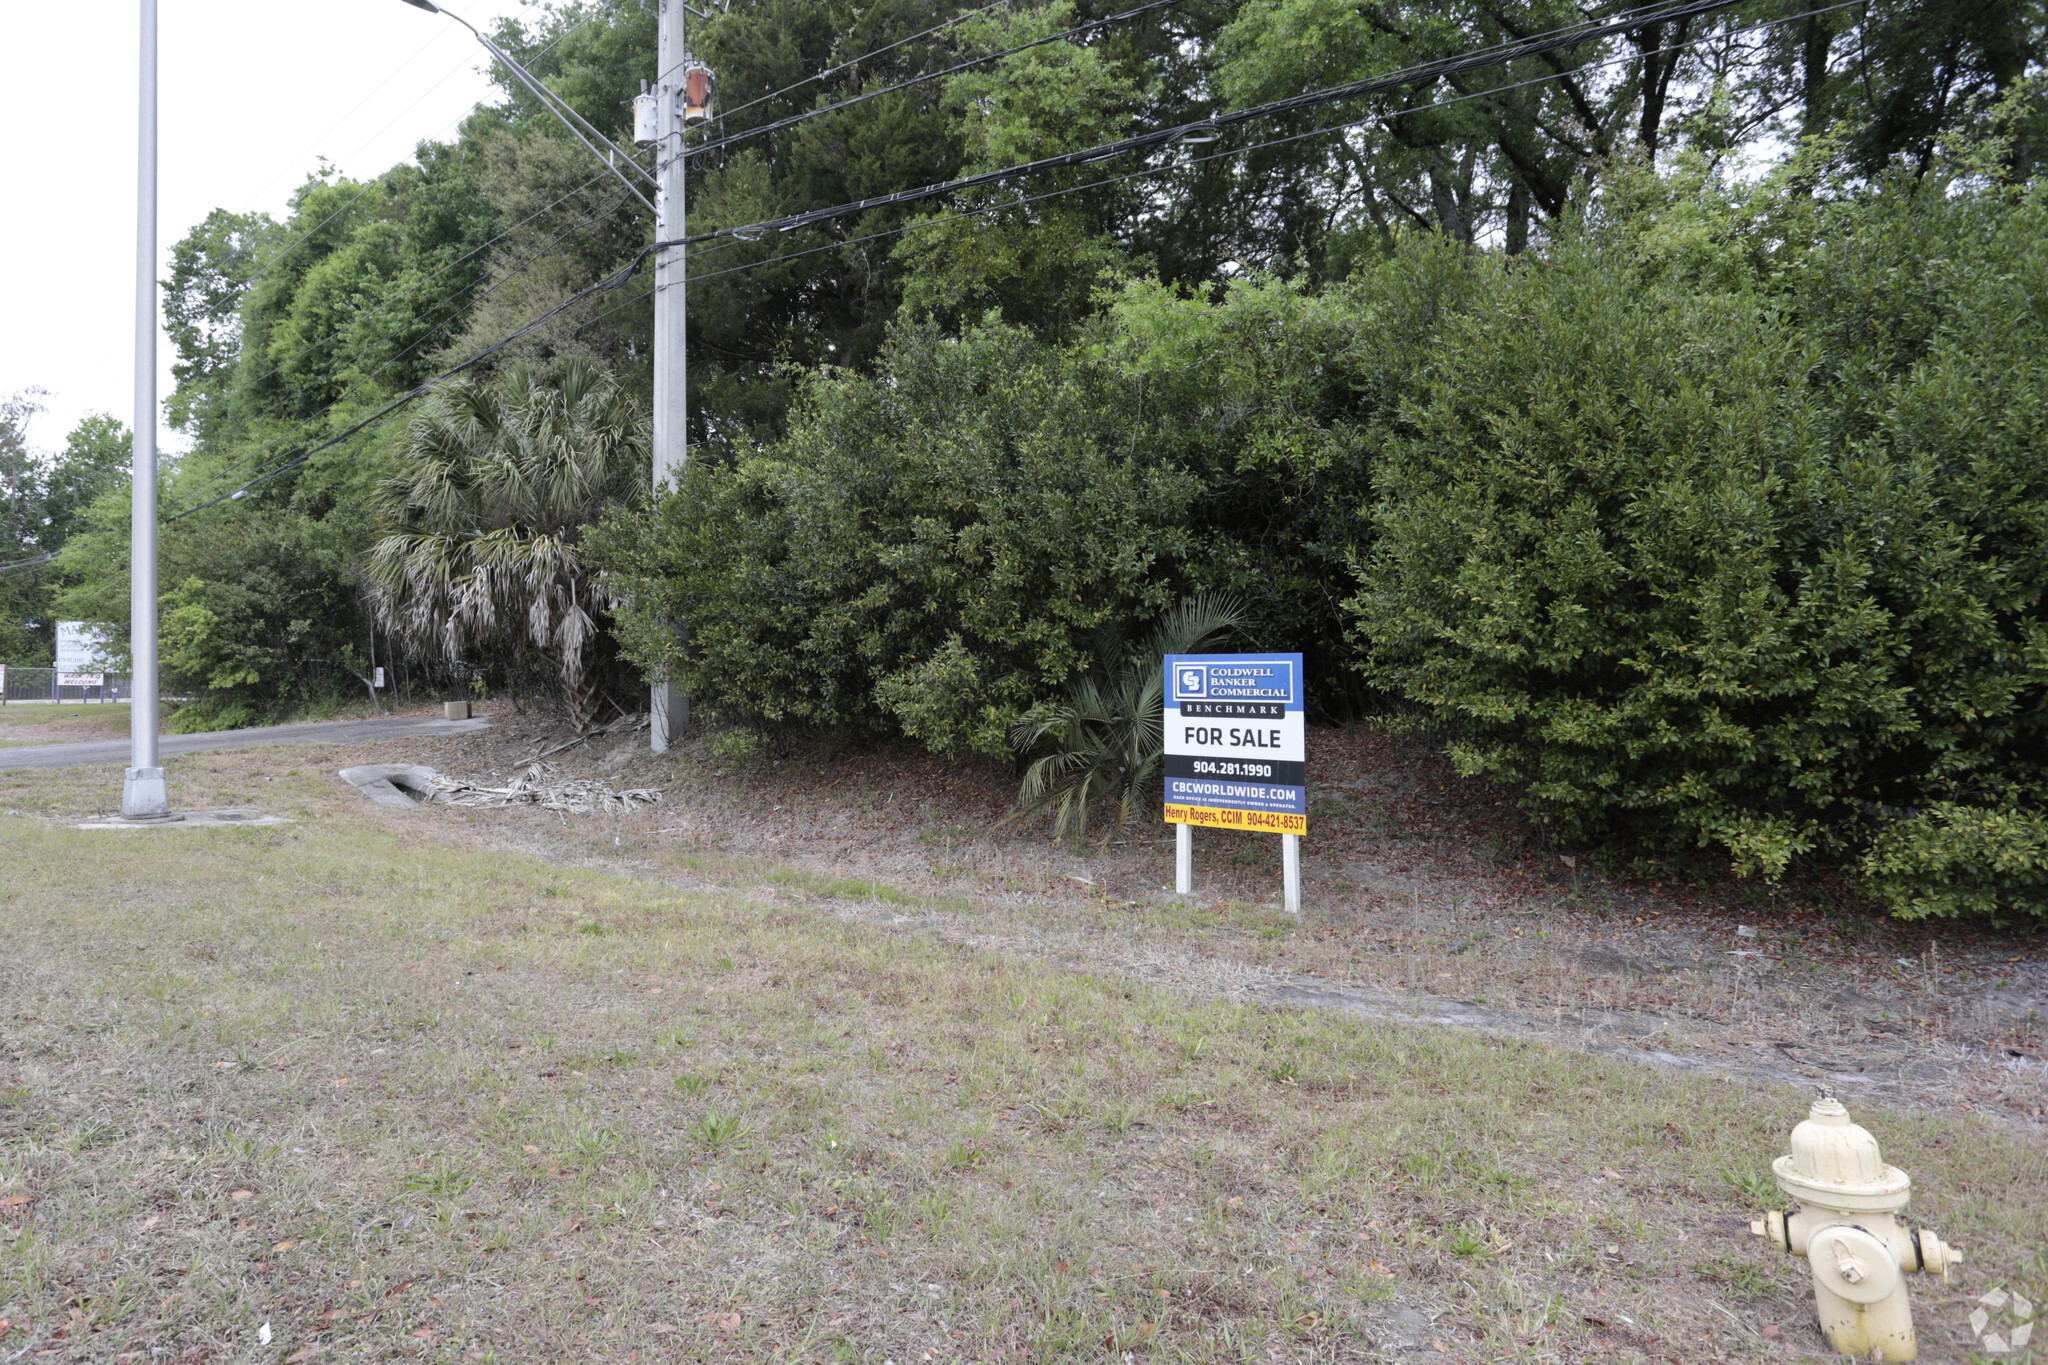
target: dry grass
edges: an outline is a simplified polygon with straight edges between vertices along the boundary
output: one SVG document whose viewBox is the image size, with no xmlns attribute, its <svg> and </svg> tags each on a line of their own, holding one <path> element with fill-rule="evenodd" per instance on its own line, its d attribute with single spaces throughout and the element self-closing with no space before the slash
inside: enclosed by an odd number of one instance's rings
<svg viewBox="0 0 2048 1365">
<path fill-rule="evenodd" d="M 0 1360 L 270 1360 L 1234 1360 L 1594 1360 L 1784 1359 L 1811 1339 L 1799 1267 L 1746 1236 L 1757 1180 L 1797 1112 L 1785 1091 L 1677 1077 L 1538 1045 L 1197 1000 L 918 934 L 921 897 L 787 872 L 697 893 L 452 843 L 459 812 L 392 817 L 335 789 L 336 751 L 267 750 L 181 760 L 182 800 L 259 800 L 302 823 L 278 829 L 84 834 L 37 815 L 0 818 L 0 1202 Z M 1961 1358 L 1967 1291 L 2023 1282 L 2041 1299 L 2048 1174 L 2039 1143 L 1971 1119 L 1860 1112 L 1917 1181 L 1917 1213 L 1971 1255 L 1968 1289 L 1915 1284 L 1927 1359 Z M 0 807 L 43 813 L 104 805 L 109 772 L 0 773 Z M 831 897 L 889 900 L 899 930 L 847 922 L 829 911 Z"/>
<path fill-rule="evenodd" d="M 120 737 L 129 733 L 130 713 L 127 704 L 58 704 L 10 702 L 0 708 L 0 746 L 34 745 Z"/>
</svg>

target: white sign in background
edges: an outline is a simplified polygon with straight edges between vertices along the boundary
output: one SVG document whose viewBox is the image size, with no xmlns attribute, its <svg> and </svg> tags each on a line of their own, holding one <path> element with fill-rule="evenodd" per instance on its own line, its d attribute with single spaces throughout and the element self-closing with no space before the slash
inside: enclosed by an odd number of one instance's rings
<svg viewBox="0 0 2048 1365">
<path fill-rule="evenodd" d="M 58 621 L 54 665 L 58 673 L 87 673 L 99 670 L 103 664 L 107 643 L 104 630 L 86 623 L 73 621 Z"/>
</svg>

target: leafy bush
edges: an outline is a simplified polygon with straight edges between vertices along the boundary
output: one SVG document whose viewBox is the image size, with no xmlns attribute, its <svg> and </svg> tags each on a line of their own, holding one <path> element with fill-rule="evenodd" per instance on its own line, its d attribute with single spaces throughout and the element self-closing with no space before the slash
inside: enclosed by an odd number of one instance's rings
<svg viewBox="0 0 2048 1365">
<path fill-rule="evenodd" d="M 787 440 L 720 465 L 697 462 L 655 510 L 618 509 L 592 538 L 592 552 L 620 600 L 619 632 L 625 654 L 650 672 L 670 677 L 725 718 L 749 724 L 804 724 L 912 736 L 936 752 L 1008 756 L 1008 733 L 1030 706 L 1090 664 L 1089 639 L 1106 626 L 1154 617 L 1174 595 L 1174 577 L 1189 552 L 1185 513 L 1198 490 L 1192 477 L 1133 455 L 1134 415 L 1128 393 L 1103 366 L 1050 348 L 993 321 L 949 339 L 929 325 L 899 328 L 875 376 L 828 373 L 808 380 Z"/>
<path fill-rule="evenodd" d="M 1446 319 L 1468 305 L 1477 285 L 1471 252 L 1442 238 L 1418 238 L 1401 255 L 1318 292 L 1301 280 L 1253 277 L 1235 281 L 1213 298 L 1139 280 L 1117 290 L 1095 346 L 1129 386 L 1154 457 L 1195 474 L 1202 494 L 1189 511 L 1200 549 L 1186 568 L 1191 585 L 1244 600 L 1256 640 L 1268 648 L 1302 652 L 1318 710 L 1339 715 L 1361 703 L 1341 604 L 1356 586 L 1349 560 L 1370 543 L 1376 434 L 1395 418 Z"/>
<path fill-rule="evenodd" d="M 337 689 L 367 650 L 369 627 L 350 579 L 352 548 L 360 534 L 360 520 L 344 508 L 317 519 L 292 508 L 227 503 L 193 518 L 167 523 L 159 544 L 161 666 L 165 690 L 203 703 L 183 724 L 197 724 L 214 709 L 229 708 L 246 721 Z M 70 540 L 59 561 L 71 582 L 58 601 L 66 617 L 110 623 L 110 639 L 124 658 L 128 647 L 128 507 L 125 491 L 94 504 L 89 529 Z"/>
<path fill-rule="evenodd" d="M 1816 200 L 1796 183 L 1798 168 L 1746 198 L 1701 181 L 1619 185 L 1615 213 L 1564 236 L 1539 267 L 1480 264 L 1485 300 L 1447 323 L 1422 386 L 1385 442 L 1373 542 L 1351 605 L 1371 678 L 1421 703 L 1447 731 L 1460 769 L 1526 782 L 1529 801 L 1568 837 L 1723 847 L 1741 870 L 1776 875 L 1809 850 L 1854 858 L 1898 914 L 2048 913 L 2039 807 L 2048 793 L 2048 536 L 2048 206 L 2041 195 L 1931 179 Z"/>
</svg>

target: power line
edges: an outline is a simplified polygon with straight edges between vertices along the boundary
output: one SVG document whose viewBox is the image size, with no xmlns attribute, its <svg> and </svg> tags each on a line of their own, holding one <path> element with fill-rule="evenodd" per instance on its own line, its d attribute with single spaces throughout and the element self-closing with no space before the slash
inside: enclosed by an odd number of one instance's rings
<svg viewBox="0 0 2048 1365">
<path fill-rule="evenodd" d="M 245 290 L 288 254 L 352 208 L 381 183 L 381 175 L 368 179 L 355 196 L 304 234 L 266 259 L 240 286 Z M 359 152 L 408 113 L 463 68 L 459 66 L 431 87 L 357 148 Z M 594 21 L 593 15 L 570 27 L 544 47 L 538 55 L 544 55 L 581 28 Z M 455 127 L 471 115 L 466 113 L 447 124 L 433 136 L 438 137 Z"/>
<path fill-rule="evenodd" d="M 470 31 L 478 40 L 542 105 L 566 125 L 573 136 L 605 164 L 652 213 L 654 206 L 617 167 L 616 158 L 623 157 L 627 166 L 638 173 L 651 185 L 657 185 L 656 177 L 638 164 L 632 153 L 620 147 L 581 116 L 572 106 L 555 94 L 472 23 L 456 12 L 436 6 L 429 0 L 416 0 L 425 8 L 451 19 Z M 594 137 L 609 149 L 609 154 L 603 152 L 590 140 Z"/>
<path fill-rule="evenodd" d="M 421 384 L 368 417 L 312 449 L 250 481 L 240 492 L 244 494 L 256 485 L 308 462 L 313 456 L 345 440 L 428 393 L 436 385 L 467 370 L 590 297 L 616 291 L 629 283 L 656 249 L 717 238 L 725 234 L 708 234 L 681 242 L 657 243 L 643 249 L 623 270 L 580 291 L 477 354 Z M 1174 169 L 1170 166 L 1150 167 L 1078 186 L 1063 187 L 1002 204 L 990 204 L 894 228 L 730 268 L 694 278 L 700 281 L 785 260 L 929 227 L 1001 208 L 1088 190 Z M 1635 60 L 1643 54 L 1631 54 L 1583 64 L 1568 71 L 1552 72 L 1520 82 L 1432 102 L 1431 108 L 1488 98 L 1604 66 Z M 1245 153 L 1310 137 L 1345 131 L 1383 116 L 1378 114 L 1344 123 L 1293 134 L 1196 158 L 1190 164 L 1241 156 Z M 1838 3 L 1735 29 L 1741 34 L 1860 5 L 1864 0 L 1842 0 Z M 1678 9 L 1693 15 L 1726 6 L 1722 4 L 1697 3 L 1669 7 L 1629 20 L 1630 26 L 1670 19 Z M 655 292 L 652 288 L 579 325 L 577 332 L 619 311 L 644 301 Z M 1658 55 L 1683 50 L 1709 40 L 1713 35 L 1703 35 L 1658 49 Z M 1455 59 L 1459 71 L 1499 64 L 1501 59 L 1488 62 L 1473 61 L 1474 53 Z M 230 494 L 195 507 L 166 520 L 179 520 L 237 496 Z M 1262 106 L 1228 117 L 1229 122 L 1242 122 L 1273 106 Z M 1275 104 L 1300 101 L 1329 102 L 1315 97 L 1329 94 L 1325 91 L 1296 97 Z M 1528 56 L 1528 43 L 1502 44 L 1501 49 Z M 1359 93 L 1353 87 L 1337 87 Z M 19 566 L 0 566 L 1 571 Z M 1398 84 L 1413 84 L 1412 78 Z M 1602 27 L 1618 21 L 1604 21 Z M 1582 32 L 1588 25 L 1572 31 Z"/>
<path fill-rule="evenodd" d="M 1012 0 L 995 0 L 981 8 L 963 13 L 930 28 L 804 78 L 787 86 L 722 113 L 720 118 L 729 118 L 754 106 L 780 97 L 804 86 L 849 69 L 902 46 L 937 33 L 1012 2 Z M 663 78 L 671 73 L 663 72 Z"/>
<path fill-rule="evenodd" d="M 1312 137 L 1348 131 L 1383 117 L 1378 114 L 1195 157 L 1184 163 L 1147 167 L 1120 175 L 1001 202 L 982 205 L 857 236 L 689 277 L 691 283 L 701 283 L 721 276 L 756 269 L 815 254 L 903 234 L 991 212 L 1123 183 L 1131 180 L 1239 156 Z M 1709 42 L 1714 35 L 1705 34 L 1644 53 L 1631 53 L 1587 63 L 1513 83 L 1433 101 L 1427 108 L 1403 112 L 1417 113 L 1476 100 L 1483 100 L 1603 67 L 1636 60 L 1645 55 L 1667 55 Z M 1731 34 L 1744 34 L 1864 4 L 1866 0 L 1842 0 L 1838 3 L 1733 29 Z M 659 291 L 659 286 L 580 325 L 589 326 Z M 690 259 L 723 253 L 716 248 L 693 255 Z"/>
<path fill-rule="evenodd" d="M 249 481 L 235 494 L 224 495 L 165 519 L 173 522 L 244 495 L 257 485 L 310 461 L 312 457 L 346 440 L 424 396 L 437 385 L 468 370 L 590 297 L 622 288 L 638 271 L 652 253 L 652 247 L 642 251 L 622 272 L 583 289 L 471 357 L 425 381 L 370 415 L 313 448 Z"/>
<path fill-rule="evenodd" d="M 685 151 L 685 156 L 694 156 L 781 129 L 873 99 L 936 80 L 1025 51 L 1181 3 L 1183 0 L 1152 0 L 1138 7 L 1003 50 L 966 60 L 940 70 L 922 74 L 876 90 L 866 92 L 808 111 L 700 144 Z"/>
<path fill-rule="evenodd" d="M 286 445 L 397 363 L 443 332 L 462 315 L 462 307 L 452 307 L 444 317 L 408 347 L 388 358 L 374 370 L 358 380 L 319 414 L 304 421 L 277 444 Z M 493 280 L 485 290 L 484 297 L 523 275 L 576 231 L 616 210 L 626 201 L 622 195 L 585 214 L 565 228 L 552 240 L 531 253 L 510 273 Z M 247 456 L 207 480 L 206 487 L 216 487 L 224 483 L 238 481 L 237 466 L 247 464 Z M 258 468 L 277 453 L 274 447 L 271 454 L 256 456 Z M 465 294 L 484 282 L 480 279 L 465 288 Z"/>
<path fill-rule="evenodd" d="M 56 558 L 56 552 L 47 552 L 29 559 L 0 566 L 0 578 L 4 578 L 48 564 Z"/>
<path fill-rule="evenodd" d="M 1494 47 L 1489 51 L 1426 62 L 1388 75 L 1356 81 L 1133 136 L 1126 139 L 943 182 L 769 220 L 710 231 L 656 244 L 659 249 L 732 237 L 751 241 L 771 231 L 787 232 L 884 207 L 910 203 L 1055 170 L 1080 166 L 1177 142 L 1192 135 L 1208 139 L 1225 127 L 1417 84 L 1575 46 L 1637 28 L 1732 7 L 1741 0 L 1684 0 L 1603 20 L 1592 21 Z"/>
<path fill-rule="evenodd" d="M 289 161 L 287 166 L 262 185 L 253 197 L 259 197 L 285 176 L 291 174 L 291 167 L 303 162 L 304 158 L 316 152 L 322 142 L 340 128 L 398 76 L 440 42 L 444 34 L 437 32 L 345 113 L 313 140 L 311 144 Z M 461 71 L 466 62 L 450 71 L 432 85 L 397 117 L 402 117 L 423 99 Z M 385 130 L 380 128 L 373 138 Z"/>
<path fill-rule="evenodd" d="M 606 175 L 601 172 L 582 184 L 497 234 L 369 311 L 358 315 L 320 341 L 302 349 L 301 356 L 312 353 L 344 335 L 353 328 L 377 317 L 432 283 L 451 270 L 501 242 L 537 218 L 587 190 Z M 281 362 L 264 373 L 237 386 L 244 390 L 251 389 L 280 372 L 287 362 Z"/>
</svg>

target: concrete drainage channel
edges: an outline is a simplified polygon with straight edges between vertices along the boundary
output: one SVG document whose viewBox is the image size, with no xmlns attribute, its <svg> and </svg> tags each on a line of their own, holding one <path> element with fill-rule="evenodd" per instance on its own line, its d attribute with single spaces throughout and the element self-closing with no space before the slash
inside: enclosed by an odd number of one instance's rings
<svg viewBox="0 0 2048 1365">
<path fill-rule="evenodd" d="M 340 771 L 339 776 L 369 799 L 381 805 L 406 809 L 448 798 L 453 788 L 434 769 L 418 765 L 373 765 L 356 766 Z"/>
</svg>

